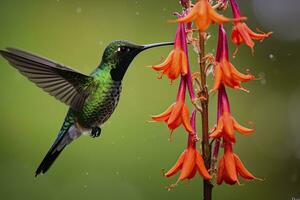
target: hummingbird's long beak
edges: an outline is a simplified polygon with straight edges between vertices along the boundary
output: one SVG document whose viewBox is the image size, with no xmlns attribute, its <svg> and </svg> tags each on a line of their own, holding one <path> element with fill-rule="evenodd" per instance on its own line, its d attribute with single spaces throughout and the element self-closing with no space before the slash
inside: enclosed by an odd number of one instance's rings
<svg viewBox="0 0 300 200">
<path fill-rule="evenodd" d="M 145 51 L 144 50 L 156 47 L 163 46 L 174 45 L 174 42 L 161 42 L 163 43 L 159 43 L 144 45 L 142 46 L 141 51 Z"/>
</svg>

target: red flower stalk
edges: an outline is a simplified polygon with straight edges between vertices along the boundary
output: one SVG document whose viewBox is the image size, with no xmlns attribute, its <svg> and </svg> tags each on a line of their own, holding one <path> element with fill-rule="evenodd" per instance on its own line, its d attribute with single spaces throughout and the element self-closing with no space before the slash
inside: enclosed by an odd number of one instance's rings
<svg viewBox="0 0 300 200">
<path fill-rule="evenodd" d="M 171 131 L 171 132 L 182 124 L 185 128 L 187 132 L 192 133 L 193 133 L 193 129 L 190 123 L 189 118 L 189 113 L 188 108 L 185 103 L 186 84 L 184 79 L 181 79 L 181 81 L 177 97 L 176 102 L 171 105 L 167 110 L 162 113 L 158 115 L 152 116 L 153 121 L 164 121 L 168 126 Z"/>
<path fill-rule="evenodd" d="M 197 0 L 199 1 L 195 4 L 190 13 L 188 13 L 185 17 L 177 19 L 176 22 L 182 23 L 189 23 L 193 21 L 194 21 L 198 29 L 202 32 L 206 31 L 209 27 L 211 23 L 216 23 L 221 24 L 226 23 L 232 21 L 240 21 L 246 19 L 244 18 L 239 18 L 231 19 L 217 13 L 207 0 Z"/>
<path fill-rule="evenodd" d="M 243 43 L 247 45 L 247 46 L 251 48 L 252 52 L 254 52 L 254 48 L 255 44 L 253 40 L 263 41 L 264 39 L 269 37 L 271 36 L 273 32 L 263 33 L 265 32 L 259 31 L 261 33 L 257 33 L 253 31 L 244 23 L 239 21 L 240 22 L 235 22 L 235 24 L 233 28 L 231 38 L 232 38 L 232 42 L 237 45 L 237 48 L 233 55 L 235 57 L 238 51 L 238 46 Z M 234 17 L 235 18 L 240 18 L 241 14 L 237 3 L 236 0 L 230 0 L 231 5 Z"/>
<path fill-rule="evenodd" d="M 217 64 L 215 65 L 214 76 L 214 85 L 211 91 L 213 92 L 218 90 L 222 84 L 223 84 L 234 89 L 240 89 L 248 92 L 248 90 L 242 87 L 240 83 L 245 82 L 255 79 L 255 77 L 251 74 L 244 74 L 239 72 L 229 61 L 228 51 L 227 36 L 224 28 L 223 25 L 220 25 L 219 30 L 219 36 L 217 52 L 216 59 Z"/>
<path fill-rule="evenodd" d="M 180 181 L 187 179 L 192 179 L 198 171 L 198 172 L 205 180 L 209 180 L 212 178 L 211 177 L 206 168 L 205 169 L 204 161 L 200 153 L 196 148 L 195 133 L 193 134 L 189 134 L 187 147 L 184 151 L 180 156 L 175 165 L 166 173 L 165 174 L 166 177 L 170 177 L 174 175 L 178 172 L 181 171 L 177 183 Z M 196 130 L 195 124 L 196 116 L 196 111 L 192 112 L 191 123 L 194 131 L 195 130 Z"/>
<path fill-rule="evenodd" d="M 185 30 L 183 26 L 179 24 L 177 30 L 174 44 L 174 48 L 169 54 L 166 60 L 162 63 L 161 64 L 152 66 L 153 69 L 157 71 L 162 71 L 158 78 L 162 78 L 163 75 L 167 75 L 170 80 L 174 80 L 177 79 L 180 74 L 183 76 L 187 75 L 188 69 L 188 65 L 187 56 L 183 49 L 183 45 L 182 34 Z"/>
<path fill-rule="evenodd" d="M 251 180 L 255 179 L 258 180 L 262 180 L 258 178 L 257 178 L 251 173 L 247 170 L 242 162 L 237 155 L 233 153 L 232 144 L 227 142 L 224 142 L 224 154 L 220 160 L 218 170 L 217 179 L 217 183 L 218 185 L 222 184 L 223 181 L 228 184 L 232 185 L 238 182 L 238 176 L 239 176 L 247 180 Z"/>
<path fill-rule="evenodd" d="M 234 130 L 244 135 L 248 135 L 252 134 L 255 130 L 253 129 L 247 128 L 239 124 L 231 115 L 230 111 L 230 107 L 227 95 L 225 89 L 226 88 L 222 85 L 219 90 L 219 101 L 222 101 L 219 103 L 218 112 L 218 120 L 217 125 L 215 129 L 210 135 L 211 138 L 222 138 L 227 142 L 235 143 L 236 141 L 234 133 Z"/>
</svg>

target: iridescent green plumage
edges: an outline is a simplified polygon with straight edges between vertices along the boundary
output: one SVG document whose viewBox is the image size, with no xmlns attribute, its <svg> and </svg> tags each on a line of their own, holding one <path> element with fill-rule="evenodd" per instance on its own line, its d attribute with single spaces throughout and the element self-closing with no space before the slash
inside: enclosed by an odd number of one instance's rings
<svg viewBox="0 0 300 200">
<path fill-rule="evenodd" d="M 101 130 L 99 126 L 106 122 L 113 112 L 118 103 L 122 86 L 122 80 L 126 72 L 129 65 L 137 54 L 146 49 L 158 46 L 169 45 L 173 43 L 162 43 L 151 45 L 140 46 L 124 41 L 113 41 L 105 50 L 100 65 L 88 76 L 74 70 L 56 62 L 17 49 L 9 48 L 6 50 L 0 50 L 0 54 L 14 67 L 31 81 L 57 99 L 70 106 L 70 108 L 66 116 L 63 124 L 56 139 L 45 157 L 36 171 L 36 176 L 41 173 L 45 173 L 50 167 L 65 147 L 80 136 L 84 132 L 88 132 L 94 137 L 100 135 Z"/>
</svg>

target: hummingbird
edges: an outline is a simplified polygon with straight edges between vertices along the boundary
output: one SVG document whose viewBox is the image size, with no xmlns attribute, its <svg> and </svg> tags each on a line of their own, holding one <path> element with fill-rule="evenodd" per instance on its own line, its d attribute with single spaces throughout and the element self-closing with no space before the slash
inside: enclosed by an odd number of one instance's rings
<svg viewBox="0 0 300 200">
<path fill-rule="evenodd" d="M 7 48 L 4 50 L 0 50 L 0 54 L 8 61 L 10 65 L 17 69 L 23 75 L 42 89 L 70 107 L 65 117 L 63 124 L 49 150 L 35 172 L 35 176 L 46 173 L 65 147 L 85 133 L 89 134 L 93 138 L 100 136 L 101 132 L 100 126 L 108 120 L 114 111 L 119 101 L 122 88 L 122 80 L 128 68 L 135 57 L 141 52 L 148 49 L 161 46 L 172 45 L 174 42 L 168 42 L 145 45 L 139 45 L 131 43 L 127 41 L 119 40 L 110 43 L 105 49 L 100 63 L 96 69 L 89 75 L 85 75 L 71 68 L 57 62 L 14 48 Z"/>
</svg>

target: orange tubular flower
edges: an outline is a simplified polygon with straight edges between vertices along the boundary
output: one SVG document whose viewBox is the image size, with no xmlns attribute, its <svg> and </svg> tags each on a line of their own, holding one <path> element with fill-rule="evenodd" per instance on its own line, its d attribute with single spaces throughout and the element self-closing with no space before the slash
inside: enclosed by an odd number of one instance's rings
<svg viewBox="0 0 300 200">
<path fill-rule="evenodd" d="M 176 37 L 174 45 L 174 50 L 171 51 L 168 56 L 166 60 L 162 63 L 161 64 L 152 66 L 153 69 L 157 71 L 162 71 L 161 76 L 160 74 L 158 78 L 162 78 L 163 75 L 167 75 L 169 79 L 173 80 L 177 79 L 179 75 L 185 76 L 188 72 L 188 65 L 187 56 L 183 49 L 182 32 L 183 31 L 185 31 L 183 26 L 180 24 L 178 27 L 176 34 Z"/>
<path fill-rule="evenodd" d="M 205 169 L 204 161 L 201 155 L 197 149 L 196 150 L 195 145 L 189 145 L 186 150 L 182 153 L 174 166 L 166 173 L 165 174 L 166 177 L 170 177 L 177 173 L 177 172 L 181 171 L 178 181 L 181 181 L 187 179 L 192 179 L 195 175 L 197 171 L 205 180 L 209 180 L 212 178 L 211 177 L 206 168 Z"/>
<path fill-rule="evenodd" d="M 247 82 L 255 79 L 255 77 L 251 74 L 243 74 L 238 71 L 226 58 L 224 58 L 215 66 L 214 75 L 214 86 L 212 90 L 211 89 L 212 92 L 217 91 L 220 87 L 221 84 L 225 84 L 225 85 L 234 89 L 240 89 L 245 91 L 248 92 L 248 90 L 242 87 L 241 84 L 243 82 Z"/>
<path fill-rule="evenodd" d="M 243 43 L 244 43 L 253 50 L 251 51 L 254 52 L 254 48 L 255 44 L 253 40 L 263 41 L 264 39 L 269 37 L 271 36 L 273 32 L 263 33 L 265 32 L 257 33 L 256 33 L 249 28 L 246 24 L 241 22 L 237 22 L 234 26 L 231 34 L 232 42 L 238 46 Z M 234 54 L 235 55 L 237 54 L 238 48 L 237 49 Z"/>
<path fill-rule="evenodd" d="M 216 23 L 221 24 L 226 23 L 232 21 L 240 21 L 246 18 L 243 18 L 231 19 L 217 13 L 207 0 L 198 0 L 198 1 L 194 6 L 189 14 L 182 18 L 176 20 L 176 22 L 184 23 L 188 23 L 194 21 L 195 21 L 197 28 L 202 32 L 206 31 L 209 27 L 211 23 Z"/>
<path fill-rule="evenodd" d="M 253 129 L 247 128 L 241 125 L 231 116 L 230 112 L 226 111 L 224 111 L 218 121 L 216 129 L 210 134 L 210 137 L 213 138 L 219 138 L 223 137 L 225 141 L 235 143 L 236 139 L 235 141 L 234 130 L 244 135 L 248 135 L 252 134 L 255 130 Z"/>
<path fill-rule="evenodd" d="M 272 34 L 272 32 L 265 33 L 261 31 L 259 32 L 261 33 L 256 33 L 249 28 L 245 23 L 240 22 L 236 22 L 233 28 L 231 38 L 232 38 L 232 42 L 238 46 L 241 44 L 244 43 L 252 49 L 252 52 L 254 52 L 254 46 L 255 44 L 253 40 L 263 41 L 266 38 L 270 37 Z M 234 17 L 235 18 L 237 19 L 240 18 L 241 14 L 237 3 L 236 0 L 230 0 L 231 5 Z M 237 48 L 233 55 L 235 57 L 238 51 L 238 47 Z"/>
<path fill-rule="evenodd" d="M 159 78 L 162 78 L 163 75 L 167 75 L 169 79 L 173 80 L 177 79 L 180 74 L 183 76 L 187 74 L 188 67 L 187 66 L 187 57 L 184 51 L 179 47 L 175 47 L 175 49 L 171 51 L 166 60 L 161 64 L 154 66 L 152 66 L 153 69 L 157 71 L 162 71 L 161 75 L 159 75 Z"/>
<path fill-rule="evenodd" d="M 217 183 L 218 185 L 222 184 L 223 181 L 228 184 L 232 185 L 238 182 L 238 176 L 240 176 L 245 179 L 247 180 L 251 180 L 255 179 L 258 180 L 262 180 L 257 178 L 251 173 L 246 169 L 242 162 L 237 155 L 233 153 L 232 146 L 232 144 L 225 142 L 224 146 L 224 150 L 225 152 L 220 161 L 219 164 L 217 179 Z"/>
<path fill-rule="evenodd" d="M 178 127 L 182 124 L 189 133 L 193 133 L 193 129 L 190 123 L 189 118 L 189 113 L 188 108 L 185 104 L 184 100 L 179 100 L 175 102 L 177 103 L 172 104 L 168 109 L 161 114 L 160 115 L 152 116 L 152 119 L 155 121 L 164 121 L 168 126 L 171 131 L 172 131 Z"/>
</svg>

